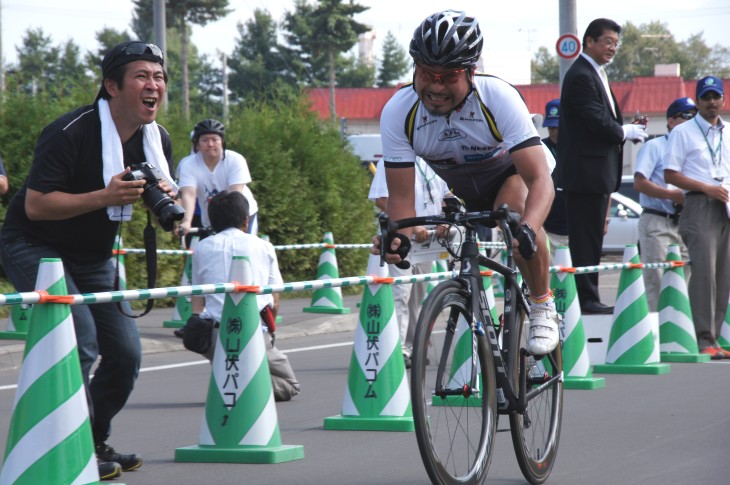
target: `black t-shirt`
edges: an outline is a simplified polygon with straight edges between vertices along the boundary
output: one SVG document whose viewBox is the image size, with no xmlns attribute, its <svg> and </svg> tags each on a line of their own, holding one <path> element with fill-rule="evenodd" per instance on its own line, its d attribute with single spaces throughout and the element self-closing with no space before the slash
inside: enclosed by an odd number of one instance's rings
<svg viewBox="0 0 730 485">
<path fill-rule="evenodd" d="M 22 236 L 30 243 L 39 243 L 53 247 L 61 253 L 62 257 L 77 263 L 97 262 L 111 257 L 114 240 L 119 223 L 110 220 L 105 207 L 100 209 L 67 219 L 55 221 L 30 221 L 25 211 L 26 188 L 45 193 L 57 191 L 75 194 L 93 192 L 104 188 L 101 135 L 101 123 L 96 105 L 88 105 L 66 114 L 44 128 L 37 142 L 33 162 L 26 181 L 11 200 L 1 232 L 3 240 L 9 241 Z M 143 130 L 139 129 L 123 146 L 124 166 L 145 162 L 143 146 Z M 163 151 L 171 167 L 172 149 L 169 135 L 164 128 L 159 127 Z"/>
</svg>

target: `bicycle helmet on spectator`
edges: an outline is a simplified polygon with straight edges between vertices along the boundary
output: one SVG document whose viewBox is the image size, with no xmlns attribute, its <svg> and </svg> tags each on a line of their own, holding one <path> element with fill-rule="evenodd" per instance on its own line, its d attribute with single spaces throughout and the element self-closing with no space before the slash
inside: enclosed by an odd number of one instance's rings
<svg viewBox="0 0 730 485">
<path fill-rule="evenodd" d="M 196 124 L 194 128 L 192 138 L 194 143 L 197 143 L 199 139 L 202 135 L 209 134 L 216 134 L 220 136 L 223 141 L 225 141 L 225 128 L 223 124 L 219 121 L 215 119 L 205 119 Z"/>
<path fill-rule="evenodd" d="M 414 32 L 409 48 L 409 53 L 416 63 L 447 68 L 474 67 L 481 54 L 483 45 L 483 38 L 477 20 L 473 17 L 467 16 L 465 12 L 446 10 L 432 15 L 425 19 L 422 23 Z"/>
</svg>

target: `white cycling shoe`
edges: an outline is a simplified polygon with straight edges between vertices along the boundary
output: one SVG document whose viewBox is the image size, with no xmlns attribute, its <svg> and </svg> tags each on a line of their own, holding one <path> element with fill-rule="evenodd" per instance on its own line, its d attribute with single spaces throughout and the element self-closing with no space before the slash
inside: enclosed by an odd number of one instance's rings
<svg viewBox="0 0 730 485">
<path fill-rule="evenodd" d="M 554 302 L 552 300 L 546 303 L 538 304 L 531 303 L 530 308 L 529 322 L 530 321 L 528 340 L 526 350 L 531 354 L 537 356 L 543 356 L 555 349 L 559 342 L 559 332 L 560 316 L 556 311 Z"/>
</svg>

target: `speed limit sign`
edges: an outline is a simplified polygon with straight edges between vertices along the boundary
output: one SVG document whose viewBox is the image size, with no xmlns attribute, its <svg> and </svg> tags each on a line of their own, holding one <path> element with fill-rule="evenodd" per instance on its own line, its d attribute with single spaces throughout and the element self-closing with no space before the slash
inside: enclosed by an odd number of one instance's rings
<svg viewBox="0 0 730 485">
<path fill-rule="evenodd" d="M 559 56 L 565 59 L 571 59 L 576 57 L 579 55 L 581 48 L 580 40 L 575 34 L 563 34 L 558 39 L 556 45 L 556 49 Z"/>
</svg>

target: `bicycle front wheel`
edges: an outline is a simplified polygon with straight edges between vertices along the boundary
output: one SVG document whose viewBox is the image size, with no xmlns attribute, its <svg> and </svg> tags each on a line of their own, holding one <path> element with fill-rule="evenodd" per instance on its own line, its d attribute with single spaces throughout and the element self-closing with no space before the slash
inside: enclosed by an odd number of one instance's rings
<svg viewBox="0 0 730 485">
<path fill-rule="evenodd" d="M 416 436 L 421 456 L 429 476 L 434 484 L 480 484 L 485 479 L 491 459 L 497 423 L 496 409 L 495 372 L 491 349 L 484 335 L 477 335 L 471 330 L 472 314 L 470 302 L 459 282 L 445 281 L 432 290 L 421 311 L 414 339 L 411 376 L 412 405 Z"/>
<path fill-rule="evenodd" d="M 563 381 L 558 379 L 541 389 L 550 379 L 561 374 L 563 368 L 561 347 L 560 343 L 553 352 L 539 360 L 527 354 L 522 361 L 521 353 L 526 346 L 529 329 L 529 318 L 521 308 L 517 315 L 517 324 L 513 327 L 516 331 L 512 336 L 512 349 L 509 358 L 509 370 L 515 391 L 520 390 L 520 369 L 524 368 L 525 381 L 523 385 L 529 399 L 524 413 L 514 412 L 510 414 L 510 424 L 513 444 L 520 468 L 525 478 L 532 484 L 542 484 L 548 477 L 555 462 L 558 447 L 561 425 L 563 402 Z M 537 392 L 530 398 L 531 391 Z"/>
</svg>

